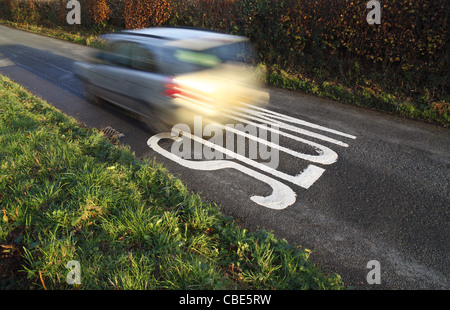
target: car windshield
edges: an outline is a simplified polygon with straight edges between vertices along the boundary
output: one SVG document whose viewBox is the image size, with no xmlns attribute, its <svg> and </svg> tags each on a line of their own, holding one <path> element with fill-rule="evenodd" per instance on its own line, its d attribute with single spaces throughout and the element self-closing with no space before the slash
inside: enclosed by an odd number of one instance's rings
<svg viewBox="0 0 450 310">
<path fill-rule="evenodd" d="M 163 49 L 163 54 L 164 70 L 170 75 L 184 74 L 218 67 L 220 64 L 228 62 L 236 62 L 246 64 L 253 64 L 257 58 L 249 42 L 239 42 L 237 43 L 229 44 L 199 51 L 179 48 L 177 49 Z"/>
</svg>

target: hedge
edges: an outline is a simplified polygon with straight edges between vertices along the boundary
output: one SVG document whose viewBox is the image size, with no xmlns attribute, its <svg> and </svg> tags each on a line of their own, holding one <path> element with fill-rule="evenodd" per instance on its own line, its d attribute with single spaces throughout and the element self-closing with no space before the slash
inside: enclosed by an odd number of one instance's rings
<svg viewBox="0 0 450 310">
<path fill-rule="evenodd" d="M 100 32 L 111 29 L 136 28 L 158 26 L 186 26 L 206 28 L 249 37 L 259 53 L 260 59 L 270 68 L 308 77 L 320 85 L 324 82 L 337 82 L 347 87 L 368 87 L 375 91 L 382 91 L 419 105 L 425 105 L 446 113 L 449 109 L 449 91 L 448 74 L 450 70 L 449 50 L 448 15 L 450 4 L 447 0 L 397 0 L 381 1 L 381 24 L 369 25 L 365 19 L 369 11 L 366 6 L 368 1 L 346 0 L 321 1 L 311 0 L 137 0 L 80 0 L 82 11 L 82 24 L 68 26 L 65 20 L 66 9 L 64 0 L 0 0 L 0 17 L 17 22 Z"/>
</svg>

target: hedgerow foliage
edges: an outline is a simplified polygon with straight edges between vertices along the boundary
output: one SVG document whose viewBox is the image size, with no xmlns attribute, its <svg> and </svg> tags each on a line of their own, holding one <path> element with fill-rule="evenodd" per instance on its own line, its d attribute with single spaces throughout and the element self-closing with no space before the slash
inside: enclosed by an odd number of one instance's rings
<svg viewBox="0 0 450 310">
<path fill-rule="evenodd" d="M 283 48 L 277 50 L 277 55 L 281 55 L 289 67 L 311 63 L 335 70 L 345 69 L 350 70 L 368 70 L 383 73 L 391 73 L 386 77 L 391 83 L 417 91 L 419 87 L 429 87 L 436 94 L 448 94 L 449 51 L 448 14 L 450 8 L 447 0 L 392 0 L 382 3 L 382 21 L 380 25 L 368 25 L 365 18 L 368 11 L 361 1 L 341 0 L 330 1 L 326 7 L 321 1 L 303 0 L 286 9 L 280 16 L 283 38 Z"/>
<path fill-rule="evenodd" d="M 109 7 L 106 2 L 106 0 L 90 0 L 84 1 L 85 5 L 86 3 L 87 11 L 92 22 L 96 24 L 100 24 L 106 21 L 109 17 L 110 11 Z"/>
<path fill-rule="evenodd" d="M 125 0 L 123 17 L 125 24 L 125 28 L 143 28 L 153 26 L 159 26 L 169 18 L 171 14 L 172 5 L 171 0 L 160 0 L 156 1 L 152 0 Z"/>
<path fill-rule="evenodd" d="M 136 28 L 165 25 L 202 27 L 247 36 L 252 40 L 265 64 L 292 73 L 307 76 L 317 81 L 338 81 L 350 87 L 369 86 L 375 91 L 379 89 L 407 98 L 414 98 L 426 104 L 448 102 L 449 85 L 448 80 L 449 65 L 448 14 L 450 7 L 448 0 L 397 0 L 381 1 L 381 25 L 369 25 L 366 20 L 368 12 L 366 0 L 337 0 L 327 1 L 305 0 L 80 0 L 82 7 L 82 24 L 74 27 L 93 29 L 99 24 L 107 25 L 112 28 Z M 1 0 L 0 16 L 23 23 L 37 23 L 67 26 L 61 12 L 68 12 L 64 0 Z"/>
</svg>

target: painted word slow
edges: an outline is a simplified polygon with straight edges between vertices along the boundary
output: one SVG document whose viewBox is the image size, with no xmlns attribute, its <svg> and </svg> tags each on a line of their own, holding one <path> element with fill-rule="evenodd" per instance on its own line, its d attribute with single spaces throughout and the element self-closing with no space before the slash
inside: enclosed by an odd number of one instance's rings
<svg viewBox="0 0 450 310">
<path fill-rule="evenodd" d="M 267 196 L 250 196 L 251 201 L 268 208 L 282 210 L 295 203 L 296 199 L 295 187 L 309 189 L 326 171 L 325 167 L 334 164 L 338 159 L 338 155 L 329 145 L 344 149 L 349 145 L 341 139 L 349 140 L 356 139 L 355 136 L 266 109 L 249 105 L 244 105 L 238 108 L 227 111 L 227 117 L 233 121 L 233 125 L 211 124 L 203 128 L 200 117 L 195 118 L 193 134 L 189 125 L 179 124 L 175 125 L 170 132 L 162 133 L 152 136 L 147 142 L 148 146 L 161 155 L 168 158 L 189 169 L 205 171 L 213 171 L 223 169 L 234 169 L 268 185 L 272 188 L 272 193 Z M 300 170 L 293 174 L 279 169 L 281 154 L 294 158 Z M 280 143 L 281 140 L 294 142 L 294 146 L 309 148 L 309 152 L 292 149 Z M 172 140 L 170 151 L 160 145 L 160 140 Z M 210 139 L 203 138 L 210 135 Z"/>
</svg>

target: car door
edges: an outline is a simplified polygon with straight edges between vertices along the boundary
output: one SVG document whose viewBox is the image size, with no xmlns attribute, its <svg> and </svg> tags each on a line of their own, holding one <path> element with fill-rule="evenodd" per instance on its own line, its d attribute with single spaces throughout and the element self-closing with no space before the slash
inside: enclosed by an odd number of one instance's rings
<svg viewBox="0 0 450 310">
<path fill-rule="evenodd" d="M 110 44 L 105 52 L 104 51 L 100 57 L 103 63 L 97 65 L 95 70 L 97 75 L 94 82 L 97 87 L 97 94 L 101 97 L 113 103 L 129 109 L 132 108 L 132 102 L 133 102 L 128 83 L 126 82 L 127 78 L 132 70 L 131 65 L 131 44 L 126 41 L 118 41 Z"/>
<path fill-rule="evenodd" d="M 124 77 L 124 83 L 126 84 L 130 94 L 133 94 L 133 103 L 130 103 L 136 112 L 146 115 L 151 115 L 156 105 L 159 103 L 161 95 L 161 86 L 165 81 L 165 76 L 159 71 L 159 60 L 157 59 L 157 55 L 154 51 L 155 47 L 149 46 L 136 42 L 130 44 L 131 61 L 130 66 L 131 70 L 126 73 Z"/>
</svg>

